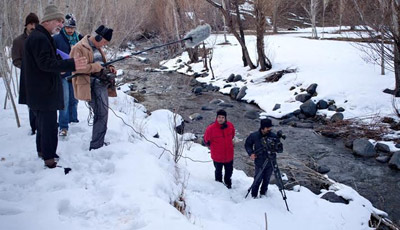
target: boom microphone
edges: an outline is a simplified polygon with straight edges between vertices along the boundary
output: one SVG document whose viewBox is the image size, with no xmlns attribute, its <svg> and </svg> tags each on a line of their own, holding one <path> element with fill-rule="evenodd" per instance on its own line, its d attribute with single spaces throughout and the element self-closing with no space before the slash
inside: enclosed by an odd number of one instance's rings
<svg viewBox="0 0 400 230">
<path fill-rule="evenodd" d="M 207 39 L 210 35 L 211 33 L 211 29 L 210 25 L 206 24 L 205 25 L 199 26 L 188 33 L 183 39 L 185 42 L 186 47 L 190 48 L 195 46 Z"/>
<path fill-rule="evenodd" d="M 136 55 L 155 49 L 163 47 L 177 43 L 184 41 L 187 48 L 191 48 L 197 45 L 205 40 L 209 37 L 211 33 L 211 29 L 210 25 L 206 24 L 199 26 L 188 33 L 187 33 L 183 39 L 175 41 L 170 42 L 165 44 L 157 45 L 141 51 L 135 52 L 130 54 L 102 64 L 103 67 L 105 67 L 119 61 L 124 60 L 133 56 Z M 69 76 L 67 80 L 71 79 L 77 76 L 78 75 L 71 75 L 73 76 Z"/>
</svg>

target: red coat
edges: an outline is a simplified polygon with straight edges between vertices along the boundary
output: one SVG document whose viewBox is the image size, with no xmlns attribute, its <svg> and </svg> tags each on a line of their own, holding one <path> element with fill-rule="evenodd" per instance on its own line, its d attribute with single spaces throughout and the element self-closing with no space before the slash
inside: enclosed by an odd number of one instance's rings
<svg viewBox="0 0 400 230">
<path fill-rule="evenodd" d="M 221 163 L 225 163 L 229 162 L 233 160 L 234 154 L 233 139 L 235 135 L 235 129 L 232 123 L 228 121 L 226 122 L 227 126 L 225 129 L 221 129 L 221 125 L 216 121 L 214 123 L 208 126 L 205 132 L 204 137 L 204 142 L 210 146 L 211 153 L 211 157 L 213 161 Z"/>
</svg>

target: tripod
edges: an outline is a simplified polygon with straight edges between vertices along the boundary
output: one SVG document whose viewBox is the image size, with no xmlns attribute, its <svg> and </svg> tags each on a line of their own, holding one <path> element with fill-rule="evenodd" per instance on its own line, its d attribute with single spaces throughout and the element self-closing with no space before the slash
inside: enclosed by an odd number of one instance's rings
<svg viewBox="0 0 400 230">
<path fill-rule="evenodd" d="M 288 207 L 287 201 L 287 197 L 285 192 L 281 174 L 276 160 L 276 157 L 273 156 L 276 155 L 276 151 L 274 152 L 271 151 L 272 147 L 271 144 L 268 143 L 267 138 L 262 138 L 262 141 L 263 147 L 255 151 L 256 152 L 264 151 L 267 152 L 267 157 L 263 164 L 262 168 L 255 177 L 255 178 L 252 184 L 248 190 L 246 195 L 245 197 L 246 199 L 248 195 L 255 185 L 256 184 L 261 180 L 262 174 L 269 163 L 272 166 L 273 170 L 276 180 L 277 185 L 284 201 L 286 205 L 287 210 L 290 211 Z"/>
</svg>

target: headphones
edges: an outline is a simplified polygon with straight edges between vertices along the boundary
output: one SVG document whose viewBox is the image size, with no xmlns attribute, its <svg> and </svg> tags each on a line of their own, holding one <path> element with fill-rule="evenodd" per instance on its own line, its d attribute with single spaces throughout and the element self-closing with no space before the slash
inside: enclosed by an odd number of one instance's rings
<svg viewBox="0 0 400 230">
<path fill-rule="evenodd" d="M 100 42 L 103 38 L 101 35 L 97 35 L 96 34 L 95 39 L 96 42 Z"/>
</svg>

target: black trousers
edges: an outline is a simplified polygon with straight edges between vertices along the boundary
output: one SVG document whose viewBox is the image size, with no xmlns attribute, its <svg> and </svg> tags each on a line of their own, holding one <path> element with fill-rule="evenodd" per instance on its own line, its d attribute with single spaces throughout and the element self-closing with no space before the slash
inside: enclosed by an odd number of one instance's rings
<svg viewBox="0 0 400 230">
<path fill-rule="evenodd" d="M 233 161 L 226 163 L 222 163 L 214 161 L 215 171 L 215 180 L 221 182 L 222 182 L 222 172 L 223 166 L 225 169 L 224 182 L 226 186 L 231 187 L 232 184 L 231 179 L 233 171 Z"/>
<path fill-rule="evenodd" d="M 268 185 L 273 171 L 273 167 L 270 161 L 262 173 L 261 177 L 254 185 L 252 189 L 251 193 L 253 197 L 257 197 L 260 185 L 261 184 L 260 194 L 263 195 L 265 195 L 268 189 Z M 255 165 L 255 172 L 254 179 L 255 179 L 257 175 L 262 169 L 262 164 L 261 166 Z"/>
<path fill-rule="evenodd" d="M 30 108 L 29 111 L 29 117 L 30 125 L 32 133 L 32 134 L 36 132 L 37 128 L 36 121 L 36 117 L 34 113 Z"/>
<path fill-rule="evenodd" d="M 44 160 L 52 159 L 58 157 L 56 153 L 58 142 L 58 133 L 57 114 L 57 110 L 51 111 L 36 110 L 32 110 L 32 111 L 36 117 L 37 126 L 36 143 L 37 152 L 41 152 Z"/>
</svg>

